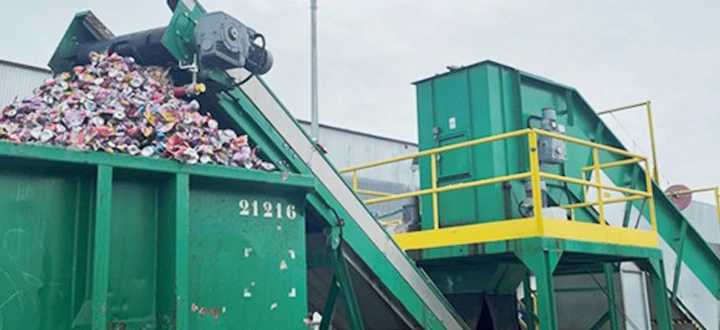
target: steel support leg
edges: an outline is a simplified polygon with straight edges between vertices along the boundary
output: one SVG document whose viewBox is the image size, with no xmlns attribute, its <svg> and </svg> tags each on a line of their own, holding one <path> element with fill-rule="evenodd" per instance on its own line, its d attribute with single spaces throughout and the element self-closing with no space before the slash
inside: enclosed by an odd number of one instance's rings
<svg viewBox="0 0 720 330">
<path fill-rule="evenodd" d="M 611 330 L 619 330 L 619 324 L 616 301 L 614 284 L 613 267 L 613 263 L 604 263 L 604 268 L 608 306 L 608 313 Z"/>
<path fill-rule="evenodd" d="M 516 253 L 518 256 L 528 268 L 536 277 L 538 307 L 539 328 L 544 329 L 553 330 L 558 329 L 554 291 L 553 278 L 553 272 L 561 256 L 561 252 L 540 250 L 538 251 L 528 251 Z"/>
<path fill-rule="evenodd" d="M 364 325 L 359 305 L 354 290 L 350 273 L 343 255 L 342 254 L 342 228 L 343 224 L 342 220 L 338 220 L 336 225 L 332 227 L 328 239 L 328 245 L 330 248 L 330 257 L 335 273 L 332 280 L 329 293 L 324 309 L 324 313 L 329 313 L 329 317 L 323 316 L 323 322 L 326 327 L 320 329 L 326 329 L 329 327 L 337 298 L 338 290 L 342 293 L 343 298 L 349 323 L 352 330 L 364 330 Z"/>
<path fill-rule="evenodd" d="M 349 271 L 347 268 L 347 264 L 344 259 L 339 248 L 333 259 L 333 263 L 335 264 L 336 278 L 341 290 L 344 303 L 345 303 L 346 311 L 350 324 L 352 330 L 364 330 L 364 326 L 359 305 L 357 301 Z"/>
<path fill-rule="evenodd" d="M 645 267 L 649 278 L 654 301 L 656 321 L 658 330 L 671 330 L 672 326 L 670 309 L 666 286 L 662 260 L 651 260 L 647 263 L 649 267 Z"/>
<path fill-rule="evenodd" d="M 677 293 L 679 285 L 679 281 L 681 273 L 681 267 L 682 263 L 684 246 L 687 235 L 687 229 L 688 225 L 687 221 L 683 221 L 681 225 L 680 235 L 679 233 L 676 261 L 674 267 L 673 282 L 671 296 L 673 300 L 677 298 Z"/>
<path fill-rule="evenodd" d="M 338 294 L 340 290 L 339 289 L 339 285 L 336 280 L 335 276 L 333 276 L 330 286 L 329 291 L 322 314 L 322 318 L 319 330 L 329 330 L 330 325 L 333 317 Z"/>
</svg>

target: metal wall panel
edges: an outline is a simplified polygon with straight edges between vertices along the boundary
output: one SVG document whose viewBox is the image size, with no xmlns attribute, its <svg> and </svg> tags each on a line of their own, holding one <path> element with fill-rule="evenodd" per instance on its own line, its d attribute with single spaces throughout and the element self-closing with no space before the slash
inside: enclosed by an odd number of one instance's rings
<svg viewBox="0 0 720 330">
<path fill-rule="evenodd" d="M 0 108 L 8 104 L 13 101 L 15 97 L 23 98 L 32 95 L 32 91 L 42 83 L 46 79 L 52 76 L 51 72 L 47 69 L 38 68 L 16 63 L 0 60 Z"/>
<path fill-rule="evenodd" d="M 319 141 L 328 151 L 328 155 L 334 166 L 338 169 L 417 152 L 417 144 L 410 142 L 386 138 L 324 125 L 320 125 Z M 359 178 L 363 178 L 386 182 L 403 184 L 414 189 L 418 186 L 418 177 L 416 169 L 412 164 L 412 159 L 400 162 L 360 171 L 358 173 Z M 302 127 L 309 132 L 310 124 L 301 120 Z"/>
<path fill-rule="evenodd" d="M 410 142 L 376 136 L 363 133 L 325 125 L 321 125 L 319 132 L 319 141 L 327 149 L 329 158 L 337 170 L 351 166 L 358 165 L 417 152 L 417 144 Z M 358 171 L 358 185 L 360 189 L 393 193 L 399 193 L 417 190 L 419 186 L 419 175 L 417 169 L 412 160 L 407 160 L 370 169 Z M 417 205 L 417 198 L 406 199 L 370 205 L 369 208 L 376 217 L 401 210 L 405 205 Z M 310 127 L 308 122 L 300 121 L 302 127 L 309 133 Z M 381 220 L 388 220 L 402 218 L 402 214 L 387 217 Z M 349 174 L 343 174 L 343 179 L 350 183 L 353 176 Z M 364 199 L 373 197 L 360 195 Z"/>
<path fill-rule="evenodd" d="M 695 229 L 699 232 L 703 239 L 707 241 L 716 254 L 720 257 L 720 223 L 718 219 L 717 209 L 714 205 L 702 202 L 694 201 L 686 209 L 682 211 L 684 215 L 690 222 Z"/>
</svg>

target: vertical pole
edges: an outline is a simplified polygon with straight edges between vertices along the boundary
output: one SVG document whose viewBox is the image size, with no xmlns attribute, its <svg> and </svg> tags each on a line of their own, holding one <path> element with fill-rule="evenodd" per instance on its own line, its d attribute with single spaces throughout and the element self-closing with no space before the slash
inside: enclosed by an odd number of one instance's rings
<svg viewBox="0 0 720 330">
<path fill-rule="evenodd" d="M 714 191 L 715 201 L 717 212 L 718 220 L 718 224 L 720 227 L 720 192 L 718 187 L 715 187 L 713 191 Z"/>
<path fill-rule="evenodd" d="M 357 193 L 358 189 L 358 176 L 357 171 L 353 171 L 352 174 L 352 187 L 353 191 Z"/>
<path fill-rule="evenodd" d="M 615 298 L 614 278 L 613 273 L 613 265 L 610 263 L 604 263 L 604 268 L 606 287 L 608 302 L 608 312 L 611 330 L 619 330 L 619 323 L 616 303 Z"/>
<path fill-rule="evenodd" d="M 588 201 L 588 186 L 586 185 L 582 185 L 583 193 L 583 202 L 587 203 Z M 586 171 L 584 170 L 582 170 L 582 175 L 581 179 L 584 180 L 590 180 L 588 179 L 590 178 L 586 179 Z"/>
<path fill-rule="evenodd" d="M 177 307 L 176 314 L 176 330 L 185 330 L 189 329 L 189 258 L 189 174 L 176 174 L 174 178 L 174 188 L 175 196 L 174 201 L 176 228 L 176 303 Z"/>
<path fill-rule="evenodd" d="M 109 273 L 110 242 L 111 236 L 112 192 L 112 167 L 102 165 L 97 168 L 97 175 L 95 201 L 95 231 L 93 269 L 92 300 L 92 330 L 102 330 L 106 329 L 107 319 L 107 309 Z"/>
<path fill-rule="evenodd" d="M 431 176 L 432 184 L 431 182 L 432 194 L 432 198 L 433 220 L 433 225 L 435 230 L 439 229 L 439 215 L 438 204 L 437 183 L 437 155 L 434 153 L 430 155 L 431 159 Z"/>
<path fill-rule="evenodd" d="M 531 180 L 533 201 L 533 215 L 538 225 L 540 235 L 544 235 L 544 223 L 542 215 L 542 196 L 540 172 L 538 150 L 537 134 L 532 130 L 528 135 L 528 139 L 530 151 L 529 159 L 530 163 Z"/>
<path fill-rule="evenodd" d="M 593 156 L 593 165 L 596 178 L 595 179 L 597 185 L 598 211 L 600 224 L 603 226 L 607 224 L 606 223 L 604 216 L 603 195 L 602 197 L 603 192 L 600 185 L 602 184 L 600 167 L 599 164 L 599 152 L 597 148 L 593 148 L 592 152 Z"/>
<path fill-rule="evenodd" d="M 652 156 L 653 160 L 653 168 L 652 172 L 653 174 L 653 178 L 658 185 L 658 187 L 660 183 L 659 178 L 657 158 L 656 147 L 653 122 L 652 118 L 651 101 L 647 101 L 646 105 L 648 122 L 650 139 Z"/>
<path fill-rule="evenodd" d="M 311 100 L 311 134 L 313 139 L 317 140 L 319 132 L 318 97 L 318 67 L 317 34 L 317 0 L 311 0 L 311 7 L 310 5 L 311 13 Z"/>
<path fill-rule="evenodd" d="M 651 195 L 648 199 L 649 208 L 648 206 L 652 230 L 657 233 L 657 227 L 656 212 L 653 193 L 653 189 L 652 182 L 648 173 L 650 169 L 649 165 L 647 160 L 644 161 L 646 172 L 646 186 L 647 192 Z"/>
</svg>

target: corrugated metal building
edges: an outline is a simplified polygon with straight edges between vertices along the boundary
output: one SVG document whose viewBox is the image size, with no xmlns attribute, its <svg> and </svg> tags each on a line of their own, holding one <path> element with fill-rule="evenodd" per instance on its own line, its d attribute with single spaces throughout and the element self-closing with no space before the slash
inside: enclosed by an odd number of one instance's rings
<svg viewBox="0 0 720 330">
<path fill-rule="evenodd" d="M 319 141 L 328 150 L 328 156 L 338 170 L 351 166 L 362 164 L 417 152 L 418 148 L 417 144 L 411 142 L 388 138 L 321 124 L 319 132 Z M 419 189 L 419 174 L 417 166 L 413 164 L 413 159 L 358 171 L 358 185 L 360 189 L 393 193 L 400 193 Z M 382 220 L 396 219 L 401 218 L 400 213 L 403 207 L 417 207 L 417 198 L 406 199 L 371 205 L 368 207 L 378 216 L 389 215 Z M 406 209 L 405 220 L 409 220 L 416 210 Z M 310 124 L 306 121 L 300 121 L 302 126 L 309 132 Z M 343 176 L 347 182 L 351 182 L 351 174 L 344 174 Z M 372 196 L 361 196 L 361 198 L 368 198 Z"/>
<path fill-rule="evenodd" d="M 0 105 L 5 105 L 12 102 L 15 97 L 23 98 L 32 94 L 33 89 L 40 85 L 46 79 L 51 77 L 51 70 L 12 62 L 0 59 Z"/>
<path fill-rule="evenodd" d="M 718 220 L 718 215 L 716 206 L 708 203 L 694 201 L 682 212 L 692 225 L 700 234 L 706 242 L 708 242 L 710 246 L 720 259 L 720 220 Z"/>
</svg>

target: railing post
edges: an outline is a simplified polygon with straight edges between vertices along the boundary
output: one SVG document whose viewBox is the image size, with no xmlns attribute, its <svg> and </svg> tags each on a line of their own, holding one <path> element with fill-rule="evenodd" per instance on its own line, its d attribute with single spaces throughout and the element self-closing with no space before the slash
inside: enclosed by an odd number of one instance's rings
<svg viewBox="0 0 720 330">
<path fill-rule="evenodd" d="M 653 178 L 658 185 L 660 184 L 659 177 L 657 159 L 653 122 L 652 118 L 651 101 L 647 101 L 646 105 L 648 122 L 650 140 L 651 146 L 651 150 L 653 161 Z M 648 167 L 648 172 L 650 169 Z"/>
<path fill-rule="evenodd" d="M 433 153 L 430 154 L 431 160 L 431 176 L 432 184 L 431 182 L 432 194 L 432 205 L 433 225 L 435 230 L 439 229 L 439 220 L 437 188 L 437 154 Z"/>
<path fill-rule="evenodd" d="M 593 164 L 595 175 L 596 176 L 595 180 L 598 186 L 597 188 L 598 208 L 599 220 L 601 225 L 607 225 L 604 216 L 603 195 L 601 184 L 602 184 L 600 167 L 599 160 L 599 152 L 597 148 L 593 148 L 592 152 L 593 154 Z"/>
<path fill-rule="evenodd" d="M 588 186 L 586 185 L 582 185 L 583 195 L 583 202 L 589 202 L 588 197 Z M 586 172 L 583 168 L 582 173 L 582 180 L 587 180 L 585 179 L 586 175 Z"/>
<path fill-rule="evenodd" d="M 352 171 L 352 188 L 355 193 L 359 192 L 358 191 L 358 177 L 357 170 L 353 170 L 355 171 Z"/>
<path fill-rule="evenodd" d="M 538 149 L 537 132 L 531 131 L 528 135 L 528 140 L 530 151 L 529 157 L 530 165 L 531 179 L 533 202 L 533 215 L 538 224 L 538 227 L 541 234 L 544 235 L 544 223 L 542 215 L 542 197 L 540 171 Z"/>
<path fill-rule="evenodd" d="M 654 201 L 652 181 L 649 174 L 650 168 L 646 158 L 644 161 L 646 172 L 645 170 L 646 176 L 646 186 L 647 192 L 651 195 L 648 199 L 649 207 L 649 213 L 652 229 L 653 231 L 657 232 L 657 228 L 655 204 Z"/>
<path fill-rule="evenodd" d="M 718 219 L 718 224 L 720 227 L 720 192 L 718 187 L 715 187 L 714 190 L 715 202 L 717 211 Z"/>
</svg>

